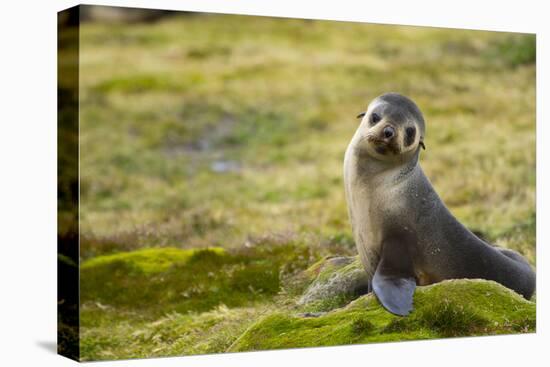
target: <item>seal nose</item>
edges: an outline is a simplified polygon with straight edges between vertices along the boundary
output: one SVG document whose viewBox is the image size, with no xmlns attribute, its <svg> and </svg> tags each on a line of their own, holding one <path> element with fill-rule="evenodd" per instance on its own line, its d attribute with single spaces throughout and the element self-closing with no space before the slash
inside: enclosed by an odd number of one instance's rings
<svg viewBox="0 0 550 367">
<path fill-rule="evenodd" d="M 394 128 L 390 126 L 386 126 L 383 130 L 384 137 L 389 140 L 395 136 L 395 130 Z"/>
</svg>

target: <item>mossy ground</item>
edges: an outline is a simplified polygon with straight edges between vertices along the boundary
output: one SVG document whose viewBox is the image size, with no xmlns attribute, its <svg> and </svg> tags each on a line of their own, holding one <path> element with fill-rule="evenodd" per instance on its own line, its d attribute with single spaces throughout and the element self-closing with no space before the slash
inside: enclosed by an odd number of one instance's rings
<svg viewBox="0 0 550 367">
<path fill-rule="evenodd" d="M 89 360 L 226 351 L 244 329 L 274 309 L 291 312 L 308 278 L 295 275 L 326 255 L 355 255 L 343 192 L 342 155 L 358 123 L 355 117 L 375 95 L 394 90 L 412 97 L 423 110 L 427 121 L 426 150 L 421 153 L 421 164 L 445 203 L 464 224 L 483 233 L 488 240 L 519 251 L 535 262 L 535 94 L 534 36 L 503 33 L 223 15 L 170 16 L 151 23 L 83 23 L 80 34 L 80 201 L 82 274 L 82 358 Z M 400 339 L 434 336 L 433 328 L 402 331 Z M 370 329 L 367 321 L 357 321 L 354 330 Z"/>
<path fill-rule="evenodd" d="M 316 282 L 324 282 L 336 275 L 345 277 L 357 264 L 356 258 L 334 267 L 327 258 L 305 269 L 319 255 L 303 244 L 279 245 L 272 243 L 264 247 L 259 245 L 246 249 L 200 249 L 196 250 L 167 248 L 147 249 L 97 257 L 82 263 L 81 318 L 81 349 L 84 360 L 110 359 L 285 348 L 393 341 L 460 336 L 533 332 L 536 324 L 535 304 L 494 282 L 479 280 L 455 280 L 417 289 L 414 300 L 415 309 L 410 316 L 403 318 L 387 313 L 372 294 L 358 298 L 344 289 L 308 304 L 298 302 L 299 294 Z M 312 311 L 329 311 L 318 317 L 305 317 Z"/>
<path fill-rule="evenodd" d="M 305 268 L 313 255 L 311 249 L 306 246 L 289 244 L 279 245 L 269 244 L 265 246 L 259 245 L 253 248 L 225 250 L 220 248 L 196 249 L 154 248 L 97 257 L 84 262 L 81 267 L 81 303 L 91 302 L 102 303 L 121 309 L 144 311 L 144 317 L 149 319 L 171 312 L 197 312 L 206 311 L 222 304 L 229 307 L 235 307 L 269 299 L 280 292 L 282 276 L 289 276 L 296 272 Z"/>
<path fill-rule="evenodd" d="M 88 360 L 219 352 L 224 351 L 253 322 L 266 313 L 277 309 L 291 309 L 290 296 L 280 293 L 287 283 L 295 287 L 302 272 L 319 256 L 312 247 L 294 243 L 281 244 L 264 241 L 246 248 L 225 250 L 220 248 L 198 249 L 152 248 L 95 257 L 81 264 L 81 344 L 83 359 Z"/>
<path fill-rule="evenodd" d="M 416 289 L 414 300 L 415 308 L 409 317 L 401 317 L 390 314 L 381 306 L 372 293 L 354 301 L 344 308 L 340 308 L 319 317 L 302 317 L 286 313 L 275 313 L 265 317 L 252 326 L 230 347 L 229 351 L 242 351 L 321 346 L 436 338 L 471 335 L 492 335 L 519 332 L 533 332 L 535 328 L 535 304 L 496 283 L 482 280 L 454 280 Z"/>
</svg>

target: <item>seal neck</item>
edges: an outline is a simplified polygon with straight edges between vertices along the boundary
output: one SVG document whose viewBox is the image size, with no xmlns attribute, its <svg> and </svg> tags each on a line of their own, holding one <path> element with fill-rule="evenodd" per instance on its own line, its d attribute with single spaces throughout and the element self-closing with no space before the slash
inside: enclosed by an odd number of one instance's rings
<svg viewBox="0 0 550 367">
<path fill-rule="evenodd" d="M 414 152 L 412 156 L 408 156 L 406 160 L 391 162 L 387 162 L 375 159 L 365 153 L 357 152 L 354 163 L 357 178 L 368 181 L 376 180 L 381 177 L 386 184 L 396 184 L 411 176 L 418 165 L 419 155 L 419 149 Z"/>
</svg>

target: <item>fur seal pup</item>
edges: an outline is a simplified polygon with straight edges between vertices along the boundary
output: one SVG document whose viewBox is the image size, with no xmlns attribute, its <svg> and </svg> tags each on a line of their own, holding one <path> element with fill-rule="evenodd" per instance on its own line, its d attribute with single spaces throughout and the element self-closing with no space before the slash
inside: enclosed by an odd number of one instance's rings
<svg viewBox="0 0 550 367">
<path fill-rule="evenodd" d="M 526 260 L 519 254 L 511 250 L 492 246 L 477 237 L 455 218 L 440 199 L 418 163 L 420 148 L 424 148 L 425 122 L 421 112 L 413 101 L 397 93 L 388 93 L 378 97 L 371 102 L 367 111 L 359 115 L 362 120 L 345 153 L 344 166 L 344 182 L 349 215 L 355 240 L 364 269 L 371 278 L 372 289 L 383 306 L 392 313 L 404 316 L 412 310 L 413 295 L 416 285 L 425 285 L 456 278 L 478 278 L 496 281 L 529 299 L 535 290 L 535 273 Z"/>
</svg>

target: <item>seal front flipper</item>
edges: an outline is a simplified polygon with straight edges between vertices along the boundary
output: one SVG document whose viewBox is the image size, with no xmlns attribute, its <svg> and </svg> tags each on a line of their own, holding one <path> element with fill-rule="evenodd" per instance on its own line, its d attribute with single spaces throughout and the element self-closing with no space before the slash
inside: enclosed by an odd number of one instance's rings
<svg viewBox="0 0 550 367">
<path fill-rule="evenodd" d="M 372 284 L 374 293 L 382 305 L 389 311 L 394 314 L 401 316 L 406 316 L 412 311 L 413 305 L 413 296 L 416 285 L 416 280 L 414 274 L 413 262 L 408 250 L 409 249 L 407 236 L 397 236 L 397 237 L 384 242 L 382 248 L 381 258 L 374 274 Z"/>
<path fill-rule="evenodd" d="M 385 308 L 392 313 L 401 316 L 407 316 L 412 310 L 413 296 L 416 285 L 416 281 L 414 277 L 401 277 L 385 274 L 379 270 L 379 266 L 373 278 L 373 286 L 374 292 L 378 299 Z"/>
</svg>

